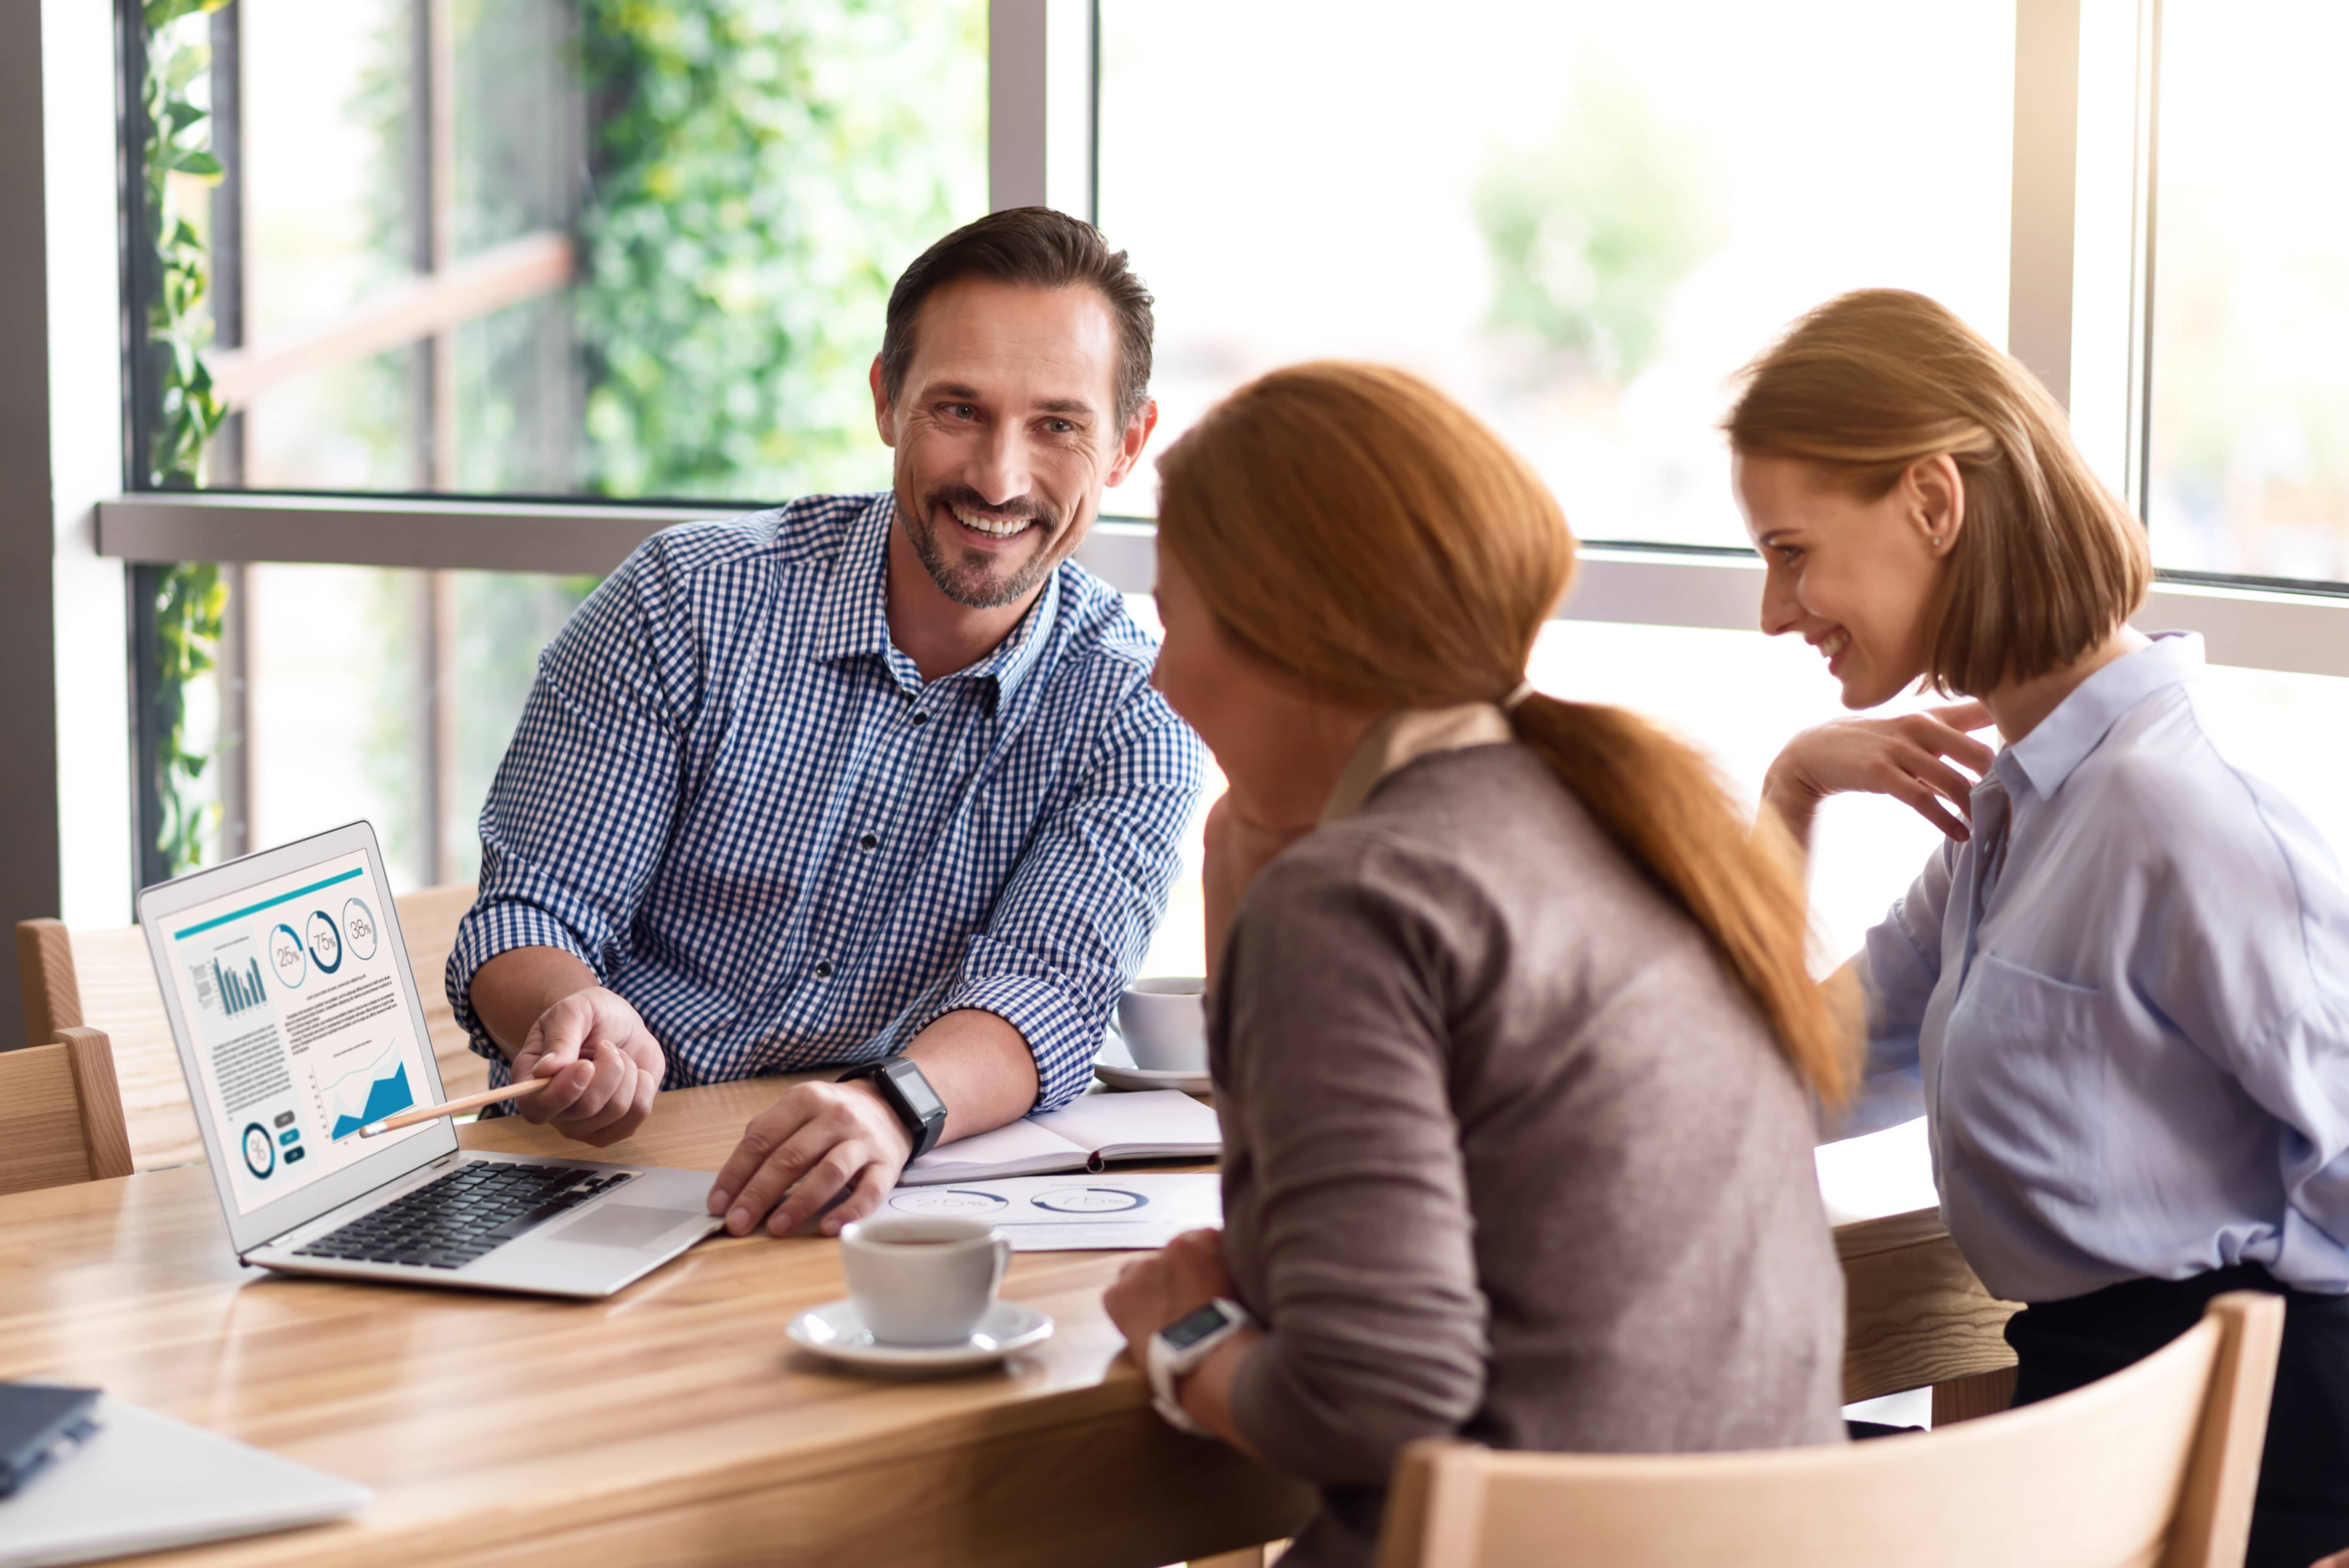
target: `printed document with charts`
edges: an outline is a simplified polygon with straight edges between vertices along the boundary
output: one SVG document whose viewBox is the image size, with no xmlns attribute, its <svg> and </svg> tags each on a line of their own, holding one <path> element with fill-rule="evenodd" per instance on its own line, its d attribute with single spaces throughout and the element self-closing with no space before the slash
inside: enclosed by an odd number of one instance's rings
<svg viewBox="0 0 2349 1568">
<path fill-rule="evenodd" d="M 1213 1109 L 1174 1089 L 1122 1093 L 1098 1092 L 1082 1095 L 1063 1109 L 942 1146 L 909 1163 L 899 1180 L 905 1186 L 1101 1170 L 1110 1161 L 1160 1159 L 1213 1160 L 1220 1153 L 1220 1129 Z"/>
<path fill-rule="evenodd" d="M 976 1220 L 990 1224 L 1009 1241 L 1014 1251 L 1134 1250 L 1162 1247 L 1185 1231 L 1221 1226 L 1220 1178 L 1213 1172 L 1153 1172 L 974 1180 L 896 1188 L 885 1201 L 887 1212 Z"/>
</svg>

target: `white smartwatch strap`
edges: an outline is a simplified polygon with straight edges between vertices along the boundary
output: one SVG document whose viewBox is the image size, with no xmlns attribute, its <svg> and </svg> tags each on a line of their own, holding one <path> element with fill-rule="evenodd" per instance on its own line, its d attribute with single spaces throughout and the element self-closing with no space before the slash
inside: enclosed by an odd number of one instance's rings
<svg viewBox="0 0 2349 1568">
<path fill-rule="evenodd" d="M 1225 1316 L 1225 1324 L 1204 1338 L 1178 1351 L 1159 1333 L 1152 1335 L 1145 1352 L 1145 1371 L 1155 1411 L 1174 1429 L 1194 1435 L 1211 1435 L 1180 1403 L 1175 1380 L 1203 1362 L 1217 1346 L 1243 1329 L 1256 1326 L 1254 1320 L 1237 1302 L 1219 1297 L 1212 1303 Z"/>
</svg>

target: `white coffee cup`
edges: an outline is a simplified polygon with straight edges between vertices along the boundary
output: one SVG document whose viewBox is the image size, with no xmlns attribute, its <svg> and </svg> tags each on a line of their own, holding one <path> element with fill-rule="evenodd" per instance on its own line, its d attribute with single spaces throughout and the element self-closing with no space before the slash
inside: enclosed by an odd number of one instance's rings
<svg viewBox="0 0 2349 1568">
<path fill-rule="evenodd" d="M 1205 1005 L 1205 980 L 1201 977 L 1162 977 L 1138 980 L 1125 989 L 1117 1007 L 1118 1026 L 1137 1068 L 1151 1071 L 1204 1073 L 1207 1068 Z"/>
<path fill-rule="evenodd" d="M 968 1339 L 992 1303 L 1011 1253 L 1010 1243 L 985 1222 L 948 1217 L 886 1215 L 849 1224 L 842 1232 L 843 1262 L 850 1295 L 864 1325 L 878 1343 L 911 1346 L 956 1345 Z"/>
</svg>

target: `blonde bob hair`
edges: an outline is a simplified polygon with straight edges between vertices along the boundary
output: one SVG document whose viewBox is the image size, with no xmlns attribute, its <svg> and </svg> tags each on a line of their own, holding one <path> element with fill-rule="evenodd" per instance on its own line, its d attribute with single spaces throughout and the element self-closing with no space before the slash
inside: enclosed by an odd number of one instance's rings
<svg viewBox="0 0 2349 1568">
<path fill-rule="evenodd" d="M 1793 458 L 1821 466 L 1864 501 L 1885 496 L 1915 461 L 1945 454 L 1954 459 L 1964 486 L 1963 519 L 1926 613 L 1927 682 L 1940 691 L 1977 695 L 2064 666 L 2099 644 L 2140 606 L 2153 578 L 2146 532 L 2119 500 L 2091 472 L 2071 438 L 2064 410 L 2029 371 L 1933 300 L 1908 291 L 1872 289 L 1847 294 L 1809 312 L 1741 374 L 1742 390 L 1723 427 L 1737 453 Z"/>
<path fill-rule="evenodd" d="M 1159 547 L 1181 565 L 1226 633 L 1260 662 L 1321 698 L 1377 711 L 1501 700 L 1521 682 L 1537 636 L 1573 574 L 1575 542 L 1557 501 L 1526 463 L 1467 411 L 1414 376 L 1370 364 L 1315 363 L 1277 371 L 1246 386 L 1217 406 L 1160 458 Z M 1775 821 L 1753 831 L 1703 758 L 1642 719 L 1621 709 L 1532 696 L 1509 713 L 1515 732 L 1653 882 L 1691 916 L 1767 1023 L 1799 1078 L 1830 1103 L 1847 1098 L 1854 1063 L 1842 1028 L 1807 970 L 1806 889 Z"/>
</svg>

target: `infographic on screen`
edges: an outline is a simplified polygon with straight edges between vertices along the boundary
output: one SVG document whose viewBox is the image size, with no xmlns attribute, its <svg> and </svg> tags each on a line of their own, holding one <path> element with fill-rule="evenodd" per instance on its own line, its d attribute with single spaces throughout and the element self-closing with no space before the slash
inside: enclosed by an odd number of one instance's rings
<svg viewBox="0 0 2349 1568">
<path fill-rule="evenodd" d="M 419 1127 L 370 1141 L 357 1139 L 360 1129 L 415 1106 L 431 1092 L 398 975 L 401 954 L 379 937 L 376 913 L 385 903 L 363 855 L 353 853 L 173 916 L 171 946 L 184 1013 L 195 1031 L 209 1106 L 228 1156 L 239 1212 L 245 1213 L 426 1130 Z"/>
</svg>

